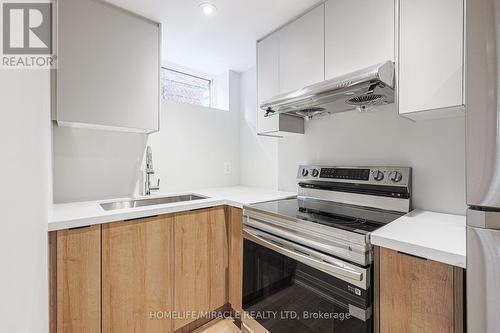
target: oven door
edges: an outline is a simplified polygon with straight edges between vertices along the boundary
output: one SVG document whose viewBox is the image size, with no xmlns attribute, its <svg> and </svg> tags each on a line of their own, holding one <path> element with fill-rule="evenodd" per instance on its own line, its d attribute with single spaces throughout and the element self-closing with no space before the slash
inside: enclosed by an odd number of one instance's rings
<svg viewBox="0 0 500 333">
<path fill-rule="evenodd" d="M 271 333 L 285 332 L 290 333 L 319 332 L 339 333 L 344 332 L 354 333 L 363 332 L 372 332 L 372 291 L 370 286 L 371 274 L 370 267 L 363 267 L 349 263 L 251 227 L 244 226 L 244 251 L 243 306 L 246 313 Z"/>
</svg>

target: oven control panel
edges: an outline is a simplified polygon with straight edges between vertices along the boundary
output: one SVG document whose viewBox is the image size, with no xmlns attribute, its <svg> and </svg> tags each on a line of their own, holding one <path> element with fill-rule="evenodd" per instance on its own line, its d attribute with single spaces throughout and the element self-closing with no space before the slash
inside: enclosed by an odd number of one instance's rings
<svg viewBox="0 0 500 333">
<path fill-rule="evenodd" d="M 341 167 L 319 166 L 308 166 L 304 165 L 299 167 L 297 178 L 300 181 L 315 180 L 319 181 L 342 182 L 379 185 L 404 186 L 409 186 L 411 179 L 411 168 L 407 167 Z"/>
</svg>

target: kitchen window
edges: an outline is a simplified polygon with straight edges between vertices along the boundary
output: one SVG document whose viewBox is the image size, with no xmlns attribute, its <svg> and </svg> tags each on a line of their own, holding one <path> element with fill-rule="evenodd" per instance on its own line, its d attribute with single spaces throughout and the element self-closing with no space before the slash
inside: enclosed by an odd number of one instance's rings
<svg viewBox="0 0 500 333">
<path fill-rule="evenodd" d="M 169 100 L 182 103 L 193 104 L 207 107 L 211 107 L 212 91 L 212 80 L 168 68 L 162 67 L 161 72 L 161 95 L 163 100 Z"/>
</svg>

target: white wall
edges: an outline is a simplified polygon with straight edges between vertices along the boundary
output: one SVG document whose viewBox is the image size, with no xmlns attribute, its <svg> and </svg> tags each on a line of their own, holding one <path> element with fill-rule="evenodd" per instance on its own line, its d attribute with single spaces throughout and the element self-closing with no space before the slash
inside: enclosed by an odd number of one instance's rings
<svg viewBox="0 0 500 333">
<path fill-rule="evenodd" d="M 397 115 L 394 105 L 390 105 L 371 113 L 361 113 L 354 111 L 332 115 L 306 122 L 305 135 L 272 140 L 277 141 L 277 167 L 272 171 L 274 164 L 267 164 L 268 173 L 274 172 L 278 178 L 280 190 L 296 190 L 296 175 L 298 164 L 352 165 L 392 165 L 409 166 L 413 168 L 413 203 L 415 208 L 454 213 L 465 213 L 465 117 L 419 122 L 413 122 Z M 252 160 L 256 158 L 253 152 L 257 150 L 273 150 L 272 143 L 266 143 L 264 149 L 255 134 L 249 134 L 247 139 L 242 140 L 241 153 L 241 160 Z M 242 168 L 241 178 L 248 180 L 247 185 L 259 184 L 259 178 L 263 173 L 260 168 Z M 241 94 L 255 101 L 255 84 L 248 82 L 244 87 L 246 91 Z M 245 117 L 254 119 L 256 107 L 247 109 Z M 254 70 L 242 76 L 255 80 Z"/>
<path fill-rule="evenodd" d="M 256 84 L 256 70 L 250 70 L 241 74 L 240 93 L 240 166 L 240 181 L 241 185 L 252 186 L 273 189 L 278 189 L 278 176 L 277 172 L 278 162 L 278 139 L 265 136 L 256 136 L 256 113 L 257 107 Z"/>
<path fill-rule="evenodd" d="M 0 110 L 2 118 L 0 125 L 0 148 L 2 155 L 0 170 L 2 190 L 0 196 L 2 215 L 2 223 L 0 235 L 0 260 L 2 267 L 0 277 L 0 332 L 19 333 L 41 333 L 48 332 L 48 308 L 47 249 L 48 243 L 47 230 L 48 208 L 50 189 L 50 106 L 49 73 L 44 70 L 0 70 Z"/>
<path fill-rule="evenodd" d="M 53 157 L 54 179 L 54 203 L 93 200 L 123 197 L 129 196 L 133 193 L 147 140 L 147 136 L 143 134 L 61 127 L 53 124 Z"/>
<path fill-rule="evenodd" d="M 162 102 L 160 132 L 147 136 L 141 134 L 70 128 L 53 126 L 54 144 L 54 203 L 126 197 L 139 193 L 142 186 L 143 157 L 147 144 L 152 145 L 155 174 L 152 179 L 161 178 L 161 192 L 188 191 L 198 188 L 237 185 L 239 180 L 239 165 L 238 110 L 228 111 L 172 102 Z M 224 163 L 231 163 L 231 174 L 224 174 Z"/>
<path fill-rule="evenodd" d="M 166 101 L 162 103 L 160 131 L 149 136 L 148 143 L 152 148 L 155 173 L 152 180 L 156 182 L 156 177 L 161 178 L 161 192 L 191 191 L 197 189 L 213 187 L 233 186 L 239 184 L 239 112 L 240 100 L 239 87 L 240 75 L 230 70 L 227 74 L 228 89 L 227 89 L 229 110 L 224 110 Z M 230 165 L 230 173 L 225 173 L 225 163 Z M 142 187 L 142 178 L 138 186 Z"/>
<path fill-rule="evenodd" d="M 163 102 L 162 109 L 160 132 L 150 135 L 148 143 L 152 146 L 155 174 L 152 181 L 156 181 L 156 176 L 161 178 L 161 192 L 190 191 L 196 189 L 237 185 L 239 181 L 239 155 L 238 124 L 239 116 L 238 109 L 234 104 L 239 102 L 232 100 L 229 111 L 173 102 Z M 231 167 L 231 174 L 225 174 L 224 169 L 224 163 L 229 163 Z"/>
</svg>

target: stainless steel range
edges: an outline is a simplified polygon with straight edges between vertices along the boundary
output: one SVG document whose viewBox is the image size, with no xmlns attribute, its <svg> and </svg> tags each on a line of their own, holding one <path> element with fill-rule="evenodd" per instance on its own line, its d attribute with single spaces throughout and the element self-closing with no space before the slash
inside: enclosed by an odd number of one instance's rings
<svg viewBox="0 0 500 333">
<path fill-rule="evenodd" d="M 373 247 L 370 242 L 370 233 L 403 215 L 411 210 L 411 168 L 401 167 L 346 167 L 300 166 L 297 174 L 298 186 L 298 198 L 282 200 L 244 206 L 244 309 L 267 330 L 274 333 L 283 332 L 291 333 L 296 332 L 372 332 L 372 305 L 373 301 L 372 280 Z"/>
</svg>

